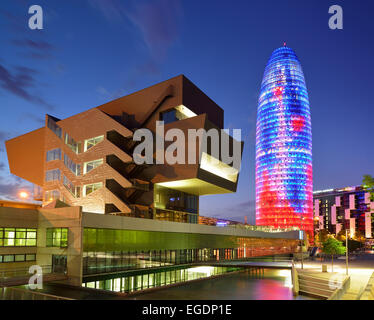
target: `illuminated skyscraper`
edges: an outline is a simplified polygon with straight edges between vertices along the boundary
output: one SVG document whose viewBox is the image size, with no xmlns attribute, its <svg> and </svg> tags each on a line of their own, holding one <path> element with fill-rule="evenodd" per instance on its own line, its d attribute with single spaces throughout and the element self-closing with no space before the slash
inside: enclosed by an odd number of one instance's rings
<svg viewBox="0 0 374 320">
<path fill-rule="evenodd" d="M 265 69 L 258 105 L 256 135 L 256 224 L 273 226 L 282 228 L 289 227 L 302 227 L 312 238 L 313 234 L 313 191 L 312 168 L 312 143 L 311 120 L 308 96 L 306 85 L 300 62 L 292 49 L 285 46 L 275 50 L 272 54 Z"/>
</svg>

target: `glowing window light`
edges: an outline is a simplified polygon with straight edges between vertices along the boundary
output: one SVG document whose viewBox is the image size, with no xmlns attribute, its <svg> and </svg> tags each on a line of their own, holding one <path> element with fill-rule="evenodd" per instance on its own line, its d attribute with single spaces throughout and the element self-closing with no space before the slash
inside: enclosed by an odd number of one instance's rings
<svg viewBox="0 0 374 320">
<path fill-rule="evenodd" d="M 238 174 L 238 170 L 230 166 L 225 163 L 220 161 L 204 152 L 202 154 L 200 168 L 218 176 L 223 178 L 232 182 L 236 182 Z"/>
<path fill-rule="evenodd" d="M 312 171 L 312 142 L 311 121 L 308 96 L 304 77 L 300 63 L 293 50 L 285 46 L 273 52 L 266 66 L 262 83 L 257 112 L 256 143 L 256 225 L 269 225 L 277 228 L 281 226 L 285 228 L 292 227 L 300 227 L 313 237 L 313 194 Z"/>
</svg>

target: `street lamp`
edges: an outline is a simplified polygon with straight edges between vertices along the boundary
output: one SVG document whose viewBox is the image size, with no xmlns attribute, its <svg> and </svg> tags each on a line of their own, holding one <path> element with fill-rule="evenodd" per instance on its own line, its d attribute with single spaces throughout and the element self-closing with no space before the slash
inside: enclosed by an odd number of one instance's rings
<svg viewBox="0 0 374 320">
<path fill-rule="evenodd" d="M 346 275 L 348 275 L 348 229 L 346 229 Z"/>
<path fill-rule="evenodd" d="M 19 193 L 19 197 L 22 199 L 26 199 L 30 196 L 29 195 L 26 191 L 22 191 Z"/>
</svg>

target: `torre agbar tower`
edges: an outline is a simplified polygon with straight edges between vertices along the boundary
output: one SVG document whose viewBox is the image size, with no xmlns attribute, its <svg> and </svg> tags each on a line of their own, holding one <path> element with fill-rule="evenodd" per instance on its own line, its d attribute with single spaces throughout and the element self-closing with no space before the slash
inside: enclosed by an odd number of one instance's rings
<svg viewBox="0 0 374 320">
<path fill-rule="evenodd" d="M 266 66 L 262 83 L 257 112 L 256 141 L 256 224 L 272 226 L 281 228 L 298 227 L 306 231 L 312 241 L 313 235 L 313 190 L 312 167 L 312 140 L 310 108 L 304 75 L 298 58 L 293 50 L 285 45 L 273 52 Z"/>
</svg>

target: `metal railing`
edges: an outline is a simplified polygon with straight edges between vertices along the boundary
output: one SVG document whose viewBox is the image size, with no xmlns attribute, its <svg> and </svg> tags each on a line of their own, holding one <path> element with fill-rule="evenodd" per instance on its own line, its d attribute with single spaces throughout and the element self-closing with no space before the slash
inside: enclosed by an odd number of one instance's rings
<svg viewBox="0 0 374 320">
<path fill-rule="evenodd" d="M 5 269 L 0 269 L 0 280 L 3 279 L 14 277 L 28 276 L 30 275 L 29 271 L 29 267 L 25 268 L 21 268 Z M 43 274 L 52 273 L 52 266 L 50 265 L 43 265 L 39 267 L 43 268 L 42 269 Z"/>
<path fill-rule="evenodd" d="M 13 287 L 10 287 L 6 288 L 0 288 L 0 300 L 75 300 L 70 298 L 53 295 L 37 291 L 35 291 L 19 288 Z"/>
</svg>

